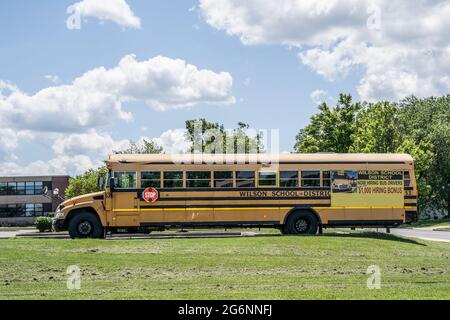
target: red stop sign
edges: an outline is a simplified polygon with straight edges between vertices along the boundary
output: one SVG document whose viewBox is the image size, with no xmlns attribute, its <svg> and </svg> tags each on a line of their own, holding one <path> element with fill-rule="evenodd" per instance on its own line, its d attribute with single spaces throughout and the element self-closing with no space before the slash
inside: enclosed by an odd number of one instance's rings
<svg viewBox="0 0 450 320">
<path fill-rule="evenodd" d="M 157 190 L 153 187 L 149 187 L 144 190 L 142 194 L 143 199 L 147 202 L 153 202 L 153 203 L 157 201 L 159 197 L 159 194 Z"/>
</svg>

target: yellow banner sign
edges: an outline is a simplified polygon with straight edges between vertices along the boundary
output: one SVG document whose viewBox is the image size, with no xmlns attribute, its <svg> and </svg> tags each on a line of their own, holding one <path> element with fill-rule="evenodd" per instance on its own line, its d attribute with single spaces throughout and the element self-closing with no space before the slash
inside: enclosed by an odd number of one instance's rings
<svg viewBox="0 0 450 320">
<path fill-rule="evenodd" d="M 404 190 L 403 171 L 389 171 L 373 170 L 371 171 L 334 171 L 332 178 L 332 187 L 331 198 L 332 206 L 390 206 L 394 207 L 403 206 L 404 200 Z"/>
</svg>

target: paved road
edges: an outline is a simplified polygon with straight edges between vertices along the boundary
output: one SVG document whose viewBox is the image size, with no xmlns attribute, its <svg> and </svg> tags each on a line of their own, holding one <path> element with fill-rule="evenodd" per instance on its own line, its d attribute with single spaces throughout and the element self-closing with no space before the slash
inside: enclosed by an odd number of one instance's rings
<svg viewBox="0 0 450 320">
<path fill-rule="evenodd" d="M 397 229 L 391 229 L 391 233 L 397 235 L 406 237 L 419 238 L 419 239 L 435 241 L 450 242 L 450 231 L 435 231 L 428 229 L 410 228 L 412 229 L 403 228 L 399 228 Z"/>
<path fill-rule="evenodd" d="M 17 236 L 17 235 L 30 233 L 37 232 L 37 230 L 27 229 L 29 230 L 8 231 L 0 231 L 0 239 L 8 238 L 12 238 Z"/>
<path fill-rule="evenodd" d="M 282 234 L 274 233 L 253 232 L 219 233 L 210 232 L 212 233 L 200 233 L 160 234 L 156 233 L 149 235 L 136 234 L 120 235 L 115 235 L 109 236 L 106 238 L 112 240 L 119 239 L 141 239 L 182 238 L 217 238 L 251 236 L 279 236 Z M 434 231 L 430 229 L 422 229 L 417 228 L 405 229 L 401 228 L 397 229 L 394 228 L 390 230 L 392 234 L 405 237 L 422 239 L 424 240 L 435 241 L 450 242 L 450 231 Z M 0 238 L 10 238 L 29 233 L 36 232 L 33 230 L 23 230 L 19 231 L 10 231 L 0 232 Z M 68 235 L 60 234 L 56 234 L 54 235 L 31 236 L 35 238 L 56 238 L 65 239 L 69 238 Z M 385 232 L 385 229 L 372 229 L 372 231 Z"/>
</svg>

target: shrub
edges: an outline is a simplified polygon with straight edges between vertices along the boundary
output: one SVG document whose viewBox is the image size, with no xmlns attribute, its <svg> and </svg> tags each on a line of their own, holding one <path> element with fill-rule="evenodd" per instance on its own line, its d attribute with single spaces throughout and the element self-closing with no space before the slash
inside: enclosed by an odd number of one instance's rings
<svg viewBox="0 0 450 320">
<path fill-rule="evenodd" d="M 48 217 L 38 217 L 35 221 L 35 225 L 37 229 L 41 232 L 50 231 L 52 230 L 52 219 Z"/>
<path fill-rule="evenodd" d="M 55 213 L 53 212 L 51 212 L 46 215 L 46 216 L 50 218 L 54 218 L 55 217 Z"/>
</svg>

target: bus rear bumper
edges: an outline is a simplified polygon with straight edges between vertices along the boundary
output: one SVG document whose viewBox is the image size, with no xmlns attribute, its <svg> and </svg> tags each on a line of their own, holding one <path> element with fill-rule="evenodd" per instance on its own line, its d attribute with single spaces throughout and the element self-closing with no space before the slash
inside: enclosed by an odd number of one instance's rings
<svg viewBox="0 0 450 320">
<path fill-rule="evenodd" d="M 405 214 L 405 223 L 410 223 L 419 221 L 418 220 L 418 215 L 417 211 L 406 211 Z"/>
</svg>

